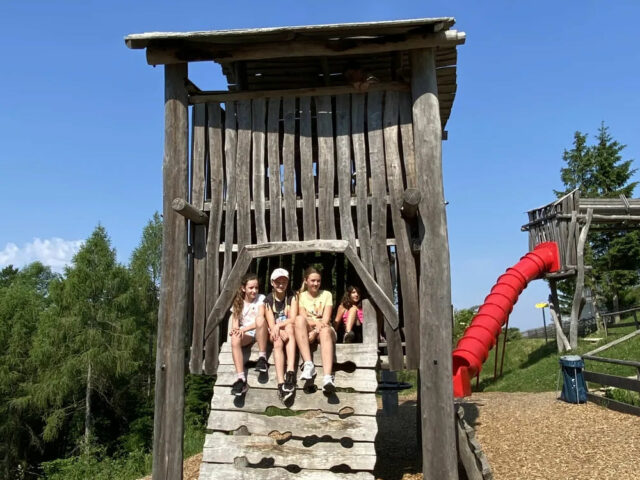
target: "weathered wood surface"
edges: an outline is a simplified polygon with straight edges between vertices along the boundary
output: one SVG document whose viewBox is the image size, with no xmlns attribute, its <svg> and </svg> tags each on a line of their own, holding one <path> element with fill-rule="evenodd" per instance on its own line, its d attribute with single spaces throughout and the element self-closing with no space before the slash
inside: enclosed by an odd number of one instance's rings
<svg viewBox="0 0 640 480">
<path fill-rule="evenodd" d="M 304 469 L 297 473 L 293 473 L 281 467 L 265 468 L 235 467 L 233 464 L 219 464 L 203 462 L 201 465 L 199 479 L 202 480 L 213 480 L 217 479 L 232 480 L 254 480 L 259 477 L 262 480 L 374 480 L 374 476 L 366 472 L 348 473 L 336 473 L 326 470 L 310 470 Z"/>
<path fill-rule="evenodd" d="M 282 241 L 282 192 L 280 170 L 280 133 L 279 126 L 281 97 L 274 97 L 269 98 L 268 109 L 267 132 L 267 151 L 269 174 L 269 202 L 272 208 L 269 209 L 270 219 L 270 241 Z"/>
<path fill-rule="evenodd" d="M 351 415 L 344 417 L 334 414 L 318 412 L 295 416 L 270 416 L 240 411 L 222 411 L 214 410 L 209 417 L 207 429 L 218 431 L 233 432 L 242 427 L 246 427 L 249 434 L 267 435 L 274 432 L 284 433 L 290 432 L 299 438 L 309 436 L 318 436 L 329 437 L 335 440 L 339 440 L 343 438 L 349 438 L 355 441 L 374 441 L 378 430 L 376 417 L 370 416 Z"/>
<path fill-rule="evenodd" d="M 203 225 L 209 223 L 208 214 L 200 209 L 203 207 L 197 208 L 192 205 L 184 199 L 180 198 L 175 198 L 172 202 L 172 208 L 175 212 L 192 221 L 193 223 Z"/>
<path fill-rule="evenodd" d="M 267 236 L 265 216 L 265 145 L 266 113 L 266 103 L 264 99 L 256 99 L 252 101 L 252 157 L 253 167 L 252 174 L 253 186 L 254 220 L 254 224 L 256 231 L 256 243 L 268 242 Z"/>
<path fill-rule="evenodd" d="M 313 170 L 313 152 L 311 102 L 311 97 L 300 97 L 300 132 L 299 145 L 301 161 L 301 175 L 302 204 L 303 236 L 304 240 L 312 240 L 317 238 L 316 192 L 315 182 L 315 178 Z"/>
<path fill-rule="evenodd" d="M 316 108 L 317 125 L 318 157 L 317 167 L 318 173 L 318 214 L 319 234 L 322 239 L 336 239 L 335 218 L 333 209 L 334 187 L 335 172 L 334 165 L 334 146 L 333 115 L 331 97 L 327 96 L 314 97 Z"/>
<path fill-rule="evenodd" d="M 220 261 L 219 246 L 221 239 L 222 218 L 223 214 L 224 178 L 224 151 L 225 147 L 222 136 L 222 110 L 219 104 L 212 103 L 208 105 L 207 123 L 208 127 L 209 167 L 209 180 L 211 195 L 211 207 L 209 215 L 209 221 L 207 241 L 206 291 L 205 327 L 206 329 L 206 316 L 213 307 L 218 297 L 220 288 Z M 211 375 L 216 372 L 219 347 L 220 328 L 216 328 L 211 335 L 206 338 L 205 345 L 204 370 L 206 374 Z"/>
<path fill-rule="evenodd" d="M 163 169 L 163 230 L 162 277 L 160 291 L 155 379 L 155 395 L 152 475 L 155 480 L 174 480 L 182 477 L 184 388 L 184 375 L 185 371 L 184 356 L 185 341 L 184 336 L 187 311 L 187 265 L 186 220 L 172 209 L 171 202 L 175 197 L 186 198 L 188 191 L 188 165 L 189 155 L 188 140 L 189 136 L 187 94 L 184 84 L 188 76 L 187 64 L 180 64 L 165 67 L 165 135 Z"/>
<path fill-rule="evenodd" d="M 249 160 L 251 157 L 251 144 L 252 136 L 251 127 L 252 123 L 251 114 L 251 101 L 246 100 L 237 102 L 237 120 L 238 126 L 237 137 L 236 170 L 237 220 L 236 224 L 237 228 L 238 243 L 239 249 L 252 243 L 251 238 L 250 192 L 250 180 L 249 176 L 250 170 Z"/>
<path fill-rule="evenodd" d="M 374 394 L 367 393 L 353 393 L 339 392 L 327 397 L 319 389 L 313 393 L 306 393 L 301 390 L 296 391 L 292 406 L 296 410 L 320 410 L 326 413 L 341 414 L 346 409 L 353 409 L 354 415 L 367 415 L 376 416 L 377 404 Z M 245 395 L 238 397 L 231 395 L 229 388 L 224 387 L 220 389 L 214 389 L 211 405 L 212 410 L 234 410 L 258 413 L 264 413 L 269 406 L 283 408 L 275 390 L 257 389 L 251 389 Z M 316 384 L 319 388 L 322 379 L 316 378 Z"/>
<path fill-rule="evenodd" d="M 354 343 L 352 344 L 337 344 L 335 352 L 334 359 L 339 364 L 350 362 L 361 368 L 374 368 L 378 362 L 377 348 L 371 345 Z M 221 347 L 219 359 L 220 364 L 233 364 L 231 353 L 231 348 L 229 342 L 225 342 Z M 244 349 L 245 355 L 245 362 L 255 362 L 258 358 L 258 348 L 257 343 L 254 343 L 251 349 L 247 348 Z M 321 357 L 319 349 L 312 351 L 314 364 L 321 366 Z"/>
<path fill-rule="evenodd" d="M 341 95 L 336 97 L 336 141 L 337 163 L 338 186 L 340 203 L 339 211 L 340 221 L 341 238 L 346 239 L 354 250 L 356 249 L 356 236 L 351 213 L 350 201 L 351 195 L 352 173 L 351 143 L 350 96 L 346 95 Z"/>
<path fill-rule="evenodd" d="M 405 332 L 411 332 L 405 336 L 406 346 L 405 351 L 407 368 L 416 369 L 419 365 L 419 348 L 420 344 L 418 283 L 415 262 L 412 251 L 409 227 L 402 217 L 402 209 L 405 190 L 403 180 L 400 152 L 398 143 L 399 133 L 399 100 L 397 92 L 387 92 L 386 97 L 383 121 L 384 129 L 384 141 L 387 181 L 391 203 L 392 224 L 397 244 L 396 253 L 399 268 L 398 269 L 400 283 L 399 290 L 401 300 Z"/>
<path fill-rule="evenodd" d="M 295 150 L 295 107 L 296 99 L 293 97 L 284 97 L 283 102 L 284 133 L 282 155 L 283 159 L 284 179 L 283 185 L 285 210 L 285 225 L 286 239 L 290 241 L 295 241 L 299 239 L 297 222 L 296 207 L 295 162 L 294 164 Z"/>
<path fill-rule="evenodd" d="M 375 392 L 378 386 L 375 370 L 372 368 L 369 369 L 359 368 L 352 372 L 340 370 L 334 371 L 336 385 L 345 388 L 349 388 L 359 392 Z M 247 380 L 249 387 L 254 388 L 276 389 L 277 383 L 273 362 L 273 358 L 270 358 L 270 368 L 268 376 L 268 381 L 265 383 L 260 383 L 258 376 L 250 367 L 248 373 Z M 218 367 L 218 376 L 216 382 L 216 386 L 231 386 L 237 379 L 235 368 L 232 364 L 223 364 Z M 324 374 L 322 367 L 318 365 L 317 369 L 317 378 L 321 379 Z M 298 388 L 302 388 L 304 382 L 298 379 Z"/>
<path fill-rule="evenodd" d="M 589 382 L 592 382 L 604 385 L 633 391 L 640 392 L 640 381 L 635 379 L 588 371 L 583 371 L 584 379 Z"/>
<path fill-rule="evenodd" d="M 224 257 L 223 268 L 221 276 L 221 285 L 225 285 L 232 268 L 232 254 L 235 222 L 233 220 L 236 214 L 237 190 L 236 172 L 237 134 L 237 125 L 235 104 L 232 102 L 226 103 L 224 146 L 227 187 L 225 193 L 225 204 Z"/>
<path fill-rule="evenodd" d="M 206 437 L 203 452 L 203 461 L 217 463 L 228 462 L 231 458 L 244 457 L 252 464 L 257 464 L 264 458 L 273 460 L 273 465 L 283 467 L 290 465 L 296 465 L 302 468 L 315 469 L 327 468 L 336 465 L 345 464 L 356 470 L 373 470 L 376 458 L 374 444 L 370 442 L 354 442 L 348 450 L 349 454 L 344 456 L 345 449 L 340 443 L 320 441 L 307 448 L 301 440 L 291 439 L 281 444 L 269 436 L 251 435 L 237 435 L 231 436 L 220 433 L 214 433 Z"/>
<path fill-rule="evenodd" d="M 369 299 L 365 299 L 362 301 L 363 315 L 363 323 L 362 328 L 363 340 L 363 344 L 368 345 L 378 345 L 378 328 L 376 318 L 376 311 Z"/>
<path fill-rule="evenodd" d="M 578 348 L 578 322 L 580 314 L 582 299 L 584 284 L 584 275 L 585 271 L 584 262 L 584 249 L 588 233 L 592 220 L 593 210 L 588 209 L 586 224 L 582 227 L 576 249 L 577 259 L 577 274 L 575 282 L 575 288 L 571 311 L 570 328 L 569 341 L 572 349 Z"/>
<path fill-rule="evenodd" d="M 453 406 L 451 344 L 451 284 L 446 216 L 442 175 L 441 127 L 434 53 L 433 49 L 411 51 L 414 140 L 418 184 L 423 190 L 419 211 L 424 227 L 421 241 L 419 290 L 420 302 L 420 391 L 423 473 L 425 478 L 458 480 L 456 448 L 452 448 L 456 442 Z"/>
</svg>

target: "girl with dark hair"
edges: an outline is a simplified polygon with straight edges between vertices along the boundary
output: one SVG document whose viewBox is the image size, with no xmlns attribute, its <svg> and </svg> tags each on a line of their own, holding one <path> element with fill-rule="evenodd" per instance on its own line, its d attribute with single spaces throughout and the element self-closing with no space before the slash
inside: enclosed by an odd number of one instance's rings
<svg viewBox="0 0 640 480">
<path fill-rule="evenodd" d="M 337 330 L 342 321 L 345 327 L 345 331 L 343 339 L 343 343 L 353 343 L 355 336 L 353 329 L 356 325 L 361 326 L 363 321 L 362 298 L 361 292 L 359 288 L 355 286 L 348 286 L 346 291 L 338 308 L 334 321 L 334 326 Z"/>
</svg>

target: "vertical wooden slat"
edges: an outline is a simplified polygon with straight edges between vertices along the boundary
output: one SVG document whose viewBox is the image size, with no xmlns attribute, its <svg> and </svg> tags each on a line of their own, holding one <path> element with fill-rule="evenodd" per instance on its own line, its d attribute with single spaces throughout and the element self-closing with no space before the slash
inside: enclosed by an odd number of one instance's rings
<svg viewBox="0 0 640 480">
<path fill-rule="evenodd" d="M 410 242 L 408 226 L 401 214 L 404 188 L 402 177 L 398 139 L 399 98 L 398 92 L 388 91 L 386 95 L 383 121 L 384 125 L 384 141 L 387 178 L 391 207 L 393 229 L 396 240 L 396 255 L 399 272 L 404 324 L 405 333 L 406 367 L 410 369 L 416 369 L 419 365 L 419 348 L 420 344 L 419 323 L 419 307 L 416 269 Z"/>
<path fill-rule="evenodd" d="M 223 161 L 223 153 L 224 143 L 222 133 L 222 112 L 219 104 L 214 103 L 208 105 L 209 174 L 211 189 L 211 205 L 210 210 L 207 242 L 206 299 L 206 316 L 212 310 L 219 295 L 220 283 L 220 256 L 219 251 L 222 222 L 223 196 L 223 180 L 224 176 Z M 205 349 L 204 370 L 206 374 L 211 375 L 217 371 L 220 336 L 220 328 L 216 328 L 205 340 Z"/>
<path fill-rule="evenodd" d="M 188 75 L 187 64 L 165 65 L 165 133 L 163 171 L 163 230 L 162 273 L 158 322 L 155 386 L 153 454 L 152 476 L 158 480 L 182 480 L 184 389 L 184 364 L 185 342 L 184 335 L 187 305 L 186 291 L 187 287 L 187 241 L 186 220 L 172 209 L 173 198 L 186 198 L 188 190 L 188 97 L 185 85 Z"/>
<path fill-rule="evenodd" d="M 238 136 L 236 166 L 237 190 L 237 225 L 238 237 L 237 242 L 239 251 L 246 245 L 251 244 L 250 185 L 249 179 L 251 151 L 251 100 L 243 100 L 238 102 L 237 107 Z"/>
<path fill-rule="evenodd" d="M 285 226 L 286 236 L 288 241 L 295 241 L 299 240 L 297 223 L 296 204 L 295 175 L 294 154 L 295 156 L 295 97 L 284 97 L 283 102 L 284 132 L 282 157 L 283 155 L 284 174 Z"/>
<path fill-rule="evenodd" d="M 370 274 L 374 274 L 371 246 L 371 242 L 367 202 L 368 192 L 368 176 L 366 162 L 365 132 L 364 127 L 365 106 L 363 94 L 352 95 L 352 113 L 351 117 L 352 129 L 352 138 L 355 169 L 355 177 L 357 228 L 360 247 L 359 255 Z"/>
<path fill-rule="evenodd" d="M 282 195 L 280 175 L 280 142 L 279 133 L 280 107 L 281 101 L 280 97 L 269 98 L 268 109 L 267 134 L 268 166 L 269 170 L 269 189 L 270 211 L 270 241 L 282 241 Z"/>
<path fill-rule="evenodd" d="M 317 120 L 318 150 L 318 214 L 319 234 L 322 239 L 336 239 L 335 222 L 333 208 L 334 186 L 335 173 L 334 168 L 334 148 L 333 125 L 333 115 L 331 101 L 331 97 L 327 96 L 315 97 Z"/>
<path fill-rule="evenodd" d="M 424 225 L 420 251 L 420 385 L 423 473 L 424 478 L 458 479 L 453 401 L 451 347 L 451 286 L 446 216 L 442 175 L 442 130 L 439 109 L 434 49 L 411 50 L 412 74 L 413 119 L 417 179 L 423 193 L 419 206 L 420 219 Z"/>
<path fill-rule="evenodd" d="M 237 140 L 237 129 L 236 110 L 234 102 L 228 102 L 225 106 L 225 125 L 224 150 L 226 173 L 225 217 L 225 231 L 224 235 L 225 243 L 223 269 L 221 277 L 221 283 L 225 284 L 232 267 L 232 249 L 234 241 L 234 221 L 236 213 L 237 191 L 236 164 Z"/>
<path fill-rule="evenodd" d="M 350 123 L 350 95 L 340 95 L 336 97 L 336 138 L 337 166 L 339 197 L 340 201 L 339 210 L 340 218 L 341 238 L 348 241 L 354 250 L 356 250 L 355 233 L 351 212 L 350 202 L 351 198 L 352 163 L 351 154 Z"/>
<path fill-rule="evenodd" d="M 253 170 L 252 174 L 253 182 L 253 199 L 255 216 L 256 243 L 264 243 L 268 242 L 265 218 L 265 126 L 266 106 L 265 99 L 254 99 L 252 103 L 252 150 Z"/>
<path fill-rule="evenodd" d="M 383 92 L 369 92 L 367 99 L 367 119 L 369 154 L 371 173 L 371 238 L 372 254 L 375 259 L 374 266 L 376 280 L 388 298 L 393 299 L 393 287 L 391 282 L 390 267 L 386 242 L 387 211 L 385 167 L 382 122 L 382 112 Z M 389 364 L 390 370 L 399 370 L 403 368 L 403 354 L 399 330 L 393 330 L 385 321 L 385 334 L 388 346 Z"/>
<path fill-rule="evenodd" d="M 412 102 L 410 92 L 400 92 L 399 106 L 400 118 L 400 131 L 402 143 L 403 160 L 405 168 L 406 178 L 406 188 L 417 188 L 417 183 L 415 159 L 413 134 L 412 111 Z"/>
<path fill-rule="evenodd" d="M 315 200 L 316 196 L 313 167 L 312 127 L 311 112 L 311 97 L 304 96 L 300 98 L 300 145 L 301 167 L 301 187 L 303 203 L 303 224 L 304 240 L 312 240 L 317 238 L 317 230 L 316 209 Z"/>
<path fill-rule="evenodd" d="M 191 254 L 193 278 L 192 300 L 193 316 L 191 343 L 191 352 L 189 366 L 191 373 L 198 374 L 202 373 L 202 365 L 204 341 L 203 336 L 206 317 L 205 306 L 206 298 L 206 227 L 202 225 L 197 225 L 191 222 L 192 247 L 194 252 Z M 202 209 L 204 205 L 205 173 L 206 104 L 193 105 L 193 111 L 191 175 L 191 204 L 198 209 Z"/>
</svg>

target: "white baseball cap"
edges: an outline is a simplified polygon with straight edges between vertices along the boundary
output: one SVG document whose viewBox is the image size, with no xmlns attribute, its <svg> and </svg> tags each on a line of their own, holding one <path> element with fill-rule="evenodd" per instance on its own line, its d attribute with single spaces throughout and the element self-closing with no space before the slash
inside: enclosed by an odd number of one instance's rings
<svg viewBox="0 0 640 480">
<path fill-rule="evenodd" d="M 272 273 L 270 278 L 272 282 L 278 278 L 283 277 L 289 278 L 289 274 L 288 271 L 282 268 L 276 268 Z"/>
</svg>

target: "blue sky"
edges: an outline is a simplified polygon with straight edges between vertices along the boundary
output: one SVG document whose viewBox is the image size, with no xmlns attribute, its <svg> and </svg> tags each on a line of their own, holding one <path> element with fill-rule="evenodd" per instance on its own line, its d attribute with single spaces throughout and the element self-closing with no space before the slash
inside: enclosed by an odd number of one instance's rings
<svg viewBox="0 0 640 480">
<path fill-rule="evenodd" d="M 163 121 L 163 69 L 147 66 L 143 51 L 127 50 L 122 39 L 128 34 L 155 31 L 187 31 L 454 16 L 457 29 L 467 33 L 467 43 L 458 49 L 458 92 L 448 124 L 449 139 L 443 147 L 444 177 L 451 252 L 453 302 L 457 309 L 481 303 L 498 276 L 527 252 L 527 237 L 519 228 L 526 220 L 525 211 L 553 200 L 552 190 L 559 188 L 562 149 L 570 147 L 575 130 L 593 134 L 604 120 L 614 138 L 627 145 L 624 158 L 639 159 L 640 61 L 639 1 L 486 1 L 331 1 L 181 1 L 1 1 L 0 6 L 0 40 L 4 51 L 0 79 L 0 267 L 40 259 L 59 269 L 100 222 L 108 230 L 121 262 L 127 262 L 146 222 L 160 206 Z M 524 329 L 541 325 L 541 314 L 533 305 L 548 296 L 546 284 L 539 280 L 526 289 L 511 316 L 510 325 Z M 198 64 L 189 74 L 204 89 L 226 88 L 220 70 L 216 65 Z"/>
</svg>

